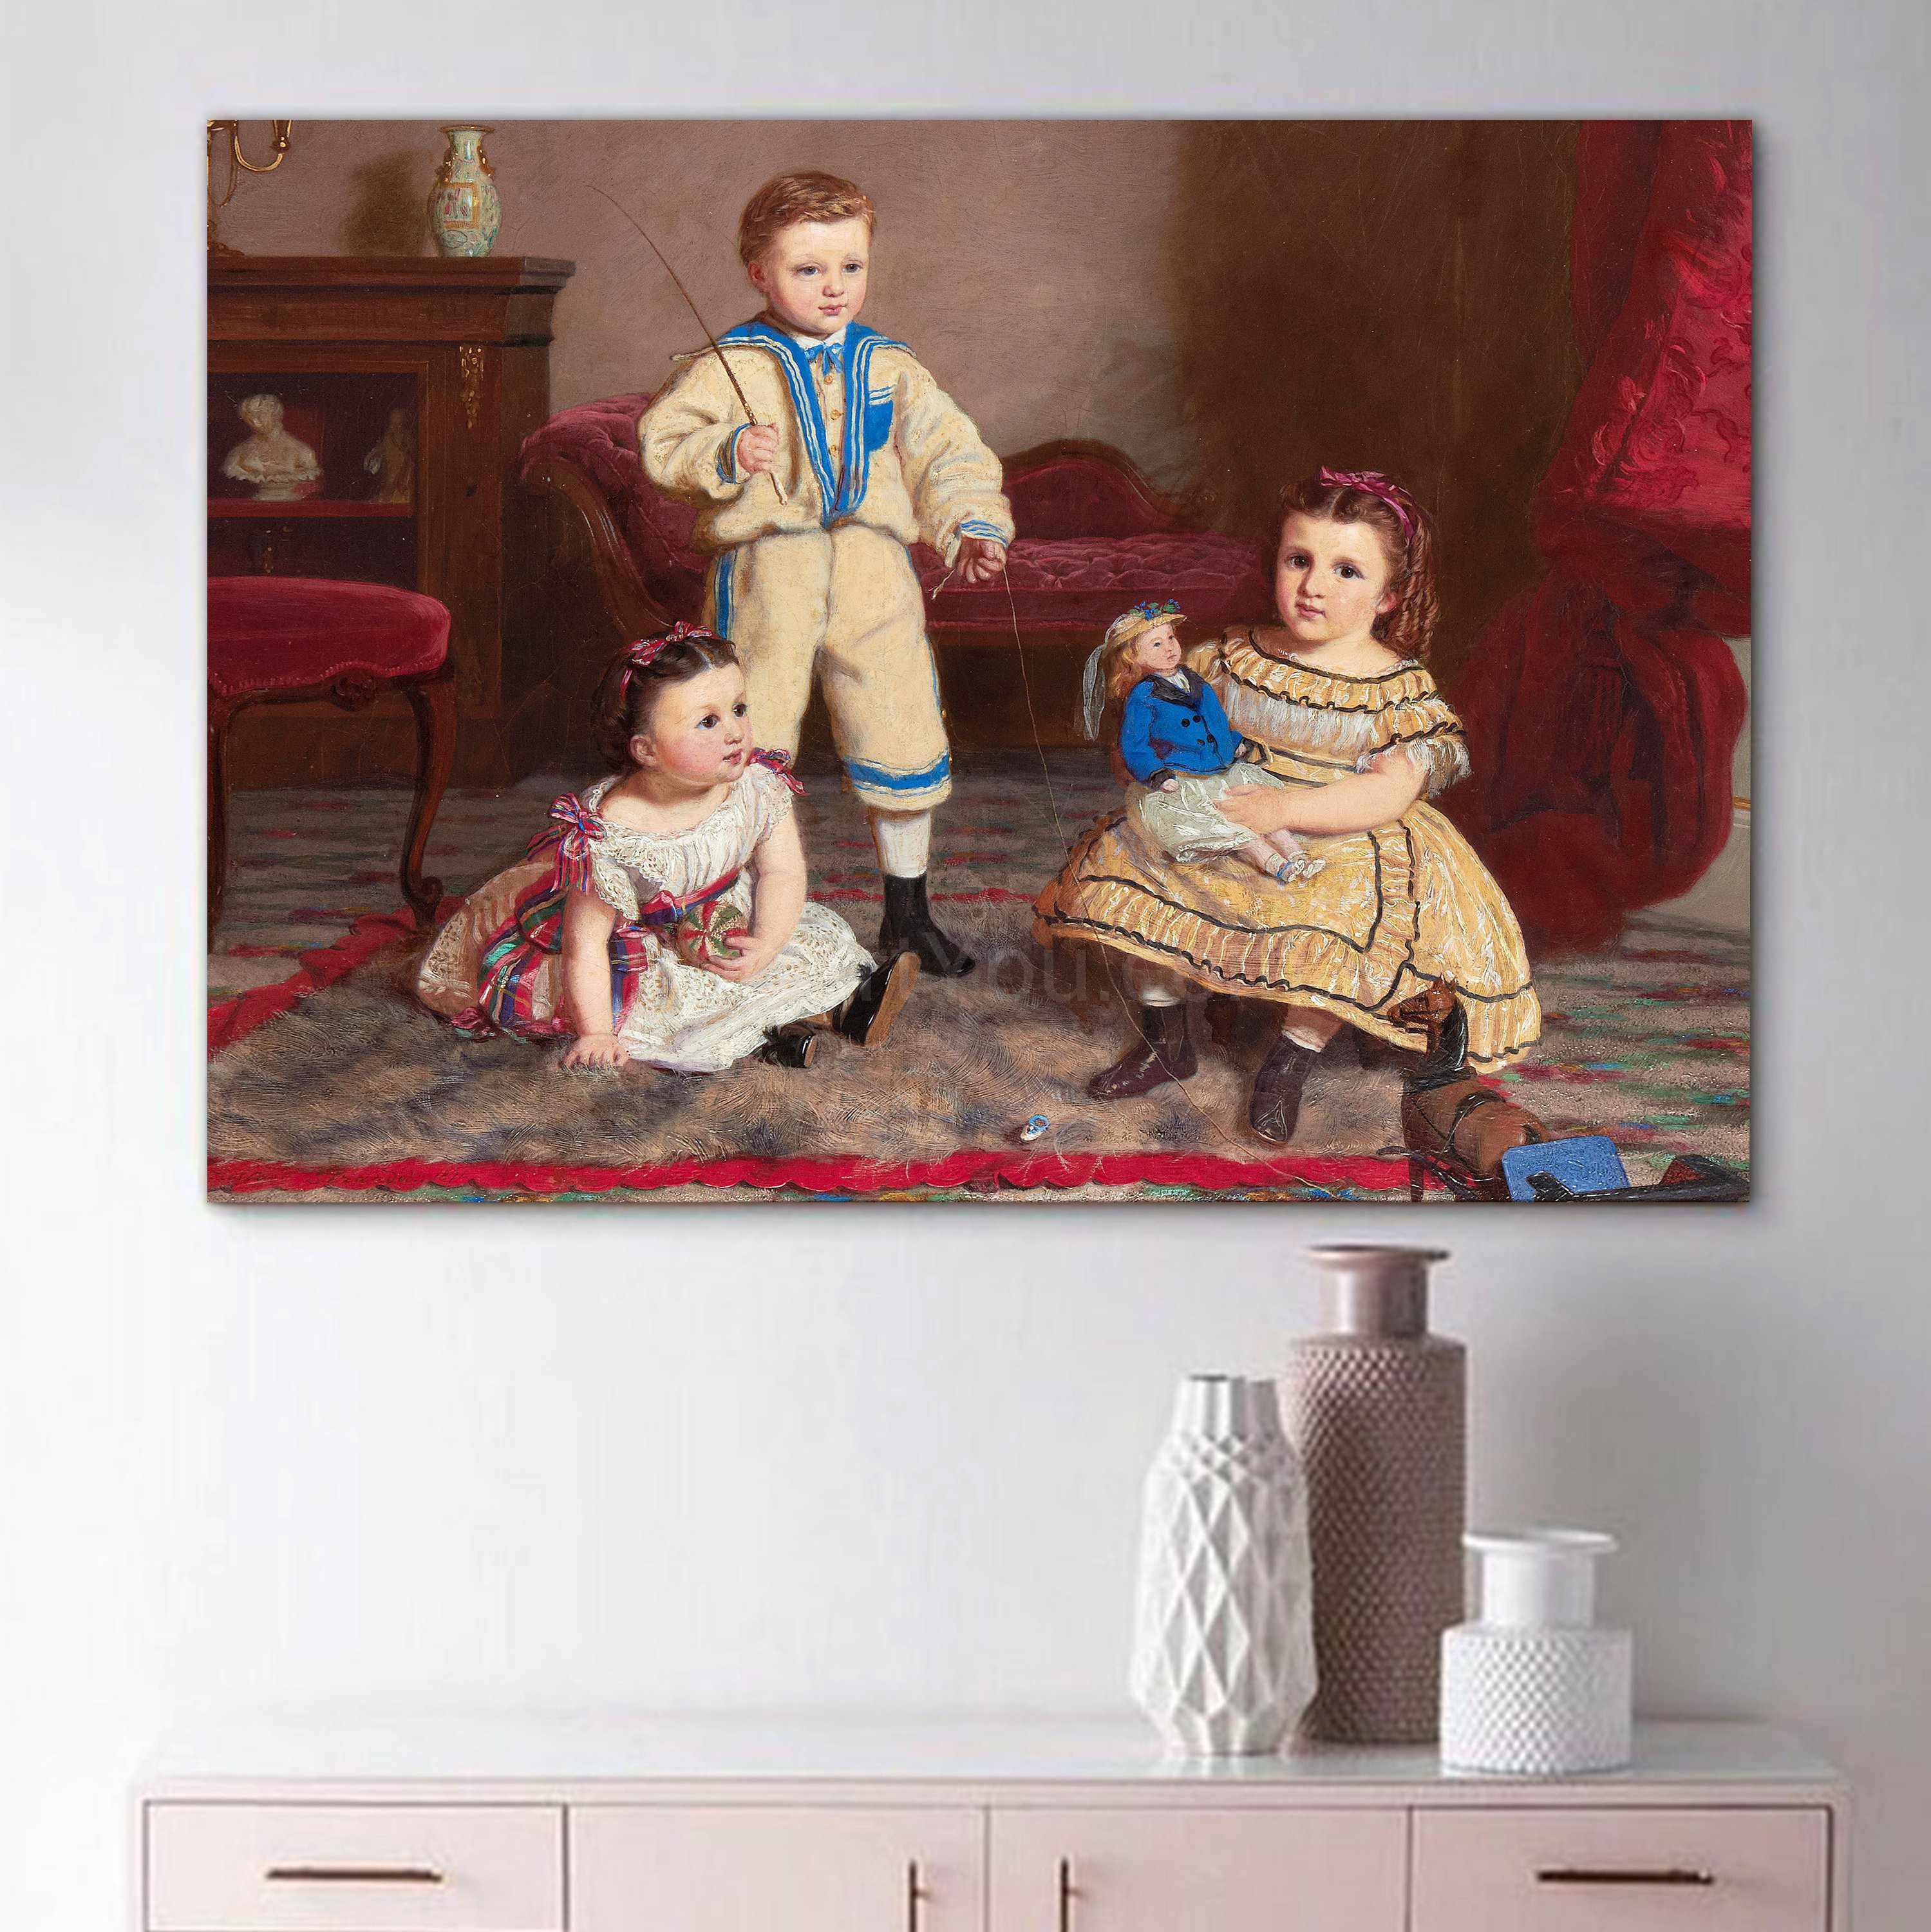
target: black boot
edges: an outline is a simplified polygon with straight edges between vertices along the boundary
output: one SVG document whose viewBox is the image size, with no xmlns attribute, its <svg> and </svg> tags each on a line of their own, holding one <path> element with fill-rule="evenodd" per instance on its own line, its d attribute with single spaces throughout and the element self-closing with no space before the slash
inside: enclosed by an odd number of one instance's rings
<svg viewBox="0 0 1931 1932">
<path fill-rule="evenodd" d="M 1320 1056 L 1318 1051 L 1305 1046 L 1282 1032 L 1257 1070 L 1250 1092 L 1249 1118 L 1251 1128 L 1262 1138 L 1283 1145 L 1291 1142 L 1296 1129 L 1302 1094 L 1308 1075 Z"/>
<path fill-rule="evenodd" d="M 887 961 L 906 951 L 916 953 L 925 972 L 944 977 L 962 976 L 972 970 L 975 962 L 934 922 L 928 901 L 926 874 L 911 878 L 883 876 L 884 913 L 876 951 Z"/>
<path fill-rule="evenodd" d="M 921 963 L 916 953 L 907 951 L 872 970 L 832 1016 L 832 1024 L 844 1037 L 862 1046 L 883 1045 L 920 974 Z"/>
<path fill-rule="evenodd" d="M 1186 1080 L 1196 1071 L 1197 1060 L 1189 1033 L 1185 1004 L 1167 1005 L 1140 1005 L 1136 1012 L 1137 1035 L 1121 1059 L 1090 1079 L 1087 1090 L 1092 1097 L 1106 1099 L 1141 1096 L 1168 1082 Z"/>
<path fill-rule="evenodd" d="M 768 1064 L 792 1069 L 803 1069 L 812 1064 L 821 1035 L 820 1030 L 803 1022 L 791 1022 L 769 1031 L 757 1056 Z"/>
</svg>

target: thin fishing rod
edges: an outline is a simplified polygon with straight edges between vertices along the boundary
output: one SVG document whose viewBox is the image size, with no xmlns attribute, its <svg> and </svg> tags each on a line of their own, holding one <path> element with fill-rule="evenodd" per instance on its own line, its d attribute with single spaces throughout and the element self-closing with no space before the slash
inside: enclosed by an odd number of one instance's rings
<svg viewBox="0 0 1931 1932">
<path fill-rule="evenodd" d="M 753 411 L 744 391 L 724 351 L 670 262 L 642 225 L 607 190 L 596 183 L 586 183 L 591 190 L 607 201 L 631 226 L 650 249 L 682 298 L 703 334 L 712 352 L 716 356 L 751 426 L 763 427 Z M 775 471 L 767 472 L 780 503 L 787 502 L 784 491 Z"/>
</svg>

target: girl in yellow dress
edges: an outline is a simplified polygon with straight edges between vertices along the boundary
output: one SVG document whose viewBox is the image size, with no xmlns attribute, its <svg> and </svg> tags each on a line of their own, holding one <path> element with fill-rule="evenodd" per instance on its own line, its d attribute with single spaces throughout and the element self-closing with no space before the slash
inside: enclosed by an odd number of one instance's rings
<svg viewBox="0 0 1931 1932">
<path fill-rule="evenodd" d="M 1453 1006 L 1410 1084 L 1438 1084 L 1517 1055 L 1540 1036 L 1540 1010 L 1519 926 L 1503 893 L 1469 845 L 1427 800 L 1468 775 L 1462 727 L 1424 668 L 1438 615 L 1435 538 L 1429 520 L 1405 489 L 1381 475 L 1324 470 L 1284 492 L 1276 573 L 1276 626 L 1239 627 L 1188 654 L 1249 744 L 1242 756 L 1285 784 L 1228 789 L 1218 808 L 1260 837 L 1289 830 L 1325 866 L 1318 877 L 1288 889 L 1228 854 L 1182 864 L 1168 858 L 1128 810 L 1103 818 L 1081 836 L 1035 907 L 1039 938 L 1093 941 L 1125 956 L 1137 1008 L 1137 1034 L 1120 1060 L 1089 1083 L 1096 1098 L 1139 1095 L 1196 1070 L 1186 1006 L 1187 982 L 1277 1004 L 1280 1035 L 1255 1073 L 1248 1114 L 1255 1132 L 1276 1143 L 1291 1140 L 1308 1071 L 1342 1024 L 1405 1048 L 1429 1048 L 1426 994 L 1453 994 Z"/>
</svg>

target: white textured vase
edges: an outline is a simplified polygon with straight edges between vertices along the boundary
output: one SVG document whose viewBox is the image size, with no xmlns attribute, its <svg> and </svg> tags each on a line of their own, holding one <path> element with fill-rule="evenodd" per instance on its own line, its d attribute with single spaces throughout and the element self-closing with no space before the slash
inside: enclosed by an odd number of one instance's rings
<svg viewBox="0 0 1931 1932">
<path fill-rule="evenodd" d="M 1617 1547 L 1612 1537 L 1588 1531 L 1546 1530 L 1470 1533 L 1464 1541 L 1482 1560 L 1480 1617 L 1444 1632 L 1442 1641 L 1441 1758 L 1449 1768 L 1534 1775 L 1564 1775 L 1623 1766 L 1630 1760 L 1633 1644 L 1630 1631 L 1594 1624 L 1594 1564 Z"/>
<path fill-rule="evenodd" d="M 1298 1722 L 1316 1689 L 1306 1492 L 1300 1465 L 1282 1430 L 1276 1385 L 1272 1381 L 1205 1375 L 1187 1378 L 1177 1391 L 1171 1430 L 1147 1476 L 1132 1693 L 1165 1739 L 1190 1756 L 1232 1756 L 1276 1752 Z"/>
</svg>

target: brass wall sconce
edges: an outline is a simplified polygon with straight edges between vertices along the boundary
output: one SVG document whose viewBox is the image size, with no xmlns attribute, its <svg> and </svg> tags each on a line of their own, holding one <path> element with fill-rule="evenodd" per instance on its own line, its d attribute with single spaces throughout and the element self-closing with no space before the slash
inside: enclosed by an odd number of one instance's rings
<svg viewBox="0 0 1931 1932">
<path fill-rule="evenodd" d="M 277 169 L 289 150 L 292 120 L 272 120 L 272 158 L 260 164 L 247 160 L 242 152 L 239 120 L 209 120 L 206 124 L 207 188 L 207 247 L 211 254 L 233 256 L 243 252 L 220 241 L 218 234 L 218 211 L 232 199 L 243 174 L 267 174 Z M 217 153 L 224 145 L 229 164 L 225 190 L 217 196 L 213 182 Z"/>
</svg>

